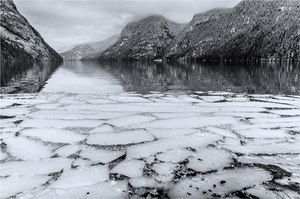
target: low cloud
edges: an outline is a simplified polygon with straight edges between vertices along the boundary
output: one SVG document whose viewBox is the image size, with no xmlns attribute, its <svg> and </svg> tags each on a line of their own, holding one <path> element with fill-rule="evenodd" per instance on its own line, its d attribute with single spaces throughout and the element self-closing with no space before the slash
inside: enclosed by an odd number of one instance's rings
<svg viewBox="0 0 300 199">
<path fill-rule="evenodd" d="M 157 14 L 162 15 L 173 21 L 181 23 L 187 23 L 192 19 L 193 15 L 214 8 L 223 8 L 232 7 L 237 4 L 240 0 L 221 0 L 217 1 L 211 0 L 179 0 L 173 1 L 169 0 L 161 1 L 156 0 L 150 1 L 139 0 L 131 1 L 119 0 L 121 1 L 93 0 L 86 1 L 80 0 L 36 0 L 32 1 L 28 0 L 17 0 L 15 2 L 19 10 L 40 33 L 49 44 L 55 49 L 59 51 L 65 48 L 73 45 L 91 41 L 99 41 L 121 32 L 128 22 L 140 19 L 149 15 Z"/>
</svg>

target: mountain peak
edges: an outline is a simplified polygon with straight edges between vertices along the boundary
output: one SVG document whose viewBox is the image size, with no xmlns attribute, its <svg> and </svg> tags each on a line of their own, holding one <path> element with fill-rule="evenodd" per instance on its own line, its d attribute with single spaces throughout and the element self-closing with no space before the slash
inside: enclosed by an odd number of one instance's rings
<svg viewBox="0 0 300 199">
<path fill-rule="evenodd" d="M 184 25 L 173 22 L 159 15 L 152 15 L 137 21 L 129 23 L 122 31 L 120 40 L 114 45 L 104 52 L 101 57 L 103 59 L 111 59 L 134 60 L 148 60 L 159 59 L 163 57 L 163 54 L 167 47 L 170 43 L 179 33 L 183 29 Z"/>
<path fill-rule="evenodd" d="M 93 60 L 98 58 L 103 51 L 104 51 L 115 43 L 116 43 L 119 38 L 119 35 L 113 35 L 113 36 L 107 39 L 101 41 L 93 42 L 89 42 L 82 44 L 77 45 L 72 47 L 72 48 L 61 53 L 60 53 L 64 60 Z"/>
<path fill-rule="evenodd" d="M 61 61 L 62 59 L 44 40 L 38 32 L 29 23 L 25 17 L 20 14 L 17 8 L 12 0 L 1 0 L 1 17 L 0 21 L 1 51 L 0 57 L 2 62 L 19 61 L 29 60 L 36 61 Z"/>
</svg>

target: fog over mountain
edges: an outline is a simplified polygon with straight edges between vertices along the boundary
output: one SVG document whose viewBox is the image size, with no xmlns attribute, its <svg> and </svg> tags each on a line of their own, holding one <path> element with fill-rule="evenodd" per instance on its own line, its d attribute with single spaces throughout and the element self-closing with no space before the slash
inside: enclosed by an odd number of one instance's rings
<svg viewBox="0 0 300 199">
<path fill-rule="evenodd" d="M 43 37 L 53 48 L 59 52 L 63 52 L 68 47 L 88 42 L 104 40 L 116 34 L 120 34 L 122 30 L 129 22 L 136 21 L 151 15 L 162 15 L 166 18 L 177 23 L 189 23 L 194 14 L 204 12 L 213 8 L 229 8 L 234 6 L 241 0 L 179 0 L 155 1 L 149 0 L 143 1 L 139 0 L 123 1 L 109 1 L 95 0 L 89 1 L 75 0 L 61 0 L 63 1 L 51 0 L 46 1 L 40 0 L 31 1 L 27 0 L 17 0 L 15 2 L 19 10 L 40 33 Z"/>
</svg>

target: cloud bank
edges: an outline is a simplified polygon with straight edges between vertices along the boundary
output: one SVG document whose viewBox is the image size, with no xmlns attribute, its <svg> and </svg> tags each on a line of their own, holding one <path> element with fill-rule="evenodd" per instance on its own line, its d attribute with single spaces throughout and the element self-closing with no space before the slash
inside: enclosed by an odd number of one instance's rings
<svg viewBox="0 0 300 199">
<path fill-rule="evenodd" d="M 121 32 L 128 22 L 134 21 L 153 14 L 162 15 L 170 20 L 181 23 L 188 23 L 192 18 L 194 14 L 201 13 L 213 8 L 224 8 L 233 7 L 241 0 L 177 0 L 173 1 L 169 0 L 162 1 L 154 0 L 121 0 L 117 1 L 101 0 L 91 0 L 87 1 L 81 0 L 16 0 L 15 2 L 19 10 L 28 20 L 41 34 L 49 45 L 58 51 L 62 51 L 63 49 L 73 45 L 91 41 L 99 41 Z"/>
</svg>

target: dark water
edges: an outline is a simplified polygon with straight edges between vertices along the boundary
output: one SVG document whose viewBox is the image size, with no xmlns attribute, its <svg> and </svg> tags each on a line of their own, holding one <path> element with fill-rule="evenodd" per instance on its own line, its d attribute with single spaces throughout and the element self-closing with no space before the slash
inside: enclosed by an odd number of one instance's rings
<svg viewBox="0 0 300 199">
<path fill-rule="evenodd" d="M 48 79 L 51 75 L 58 67 L 58 65 L 53 63 L 14 63 L 7 65 L 1 65 L 0 76 L 0 93 L 31 93 L 40 91 L 43 87 Z"/>
<path fill-rule="evenodd" d="M 108 93 L 135 92 L 145 94 L 151 91 L 166 92 L 182 92 L 205 91 L 227 91 L 241 93 L 276 94 L 289 94 L 300 95 L 300 64 L 289 64 L 269 63 L 252 65 L 248 64 L 205 64 L 201 63 L 177 64 L 145 62 L 66 62 L 58 66 L 47 64 L 31 64 L 15 65 L 11 68 L 1 66 L 1 86 L 2 92 L 10 93 L 23 92 L 36 92 L 41 90 L 45 92 L 58 92 L 104 94 Z"/>
</svg>

